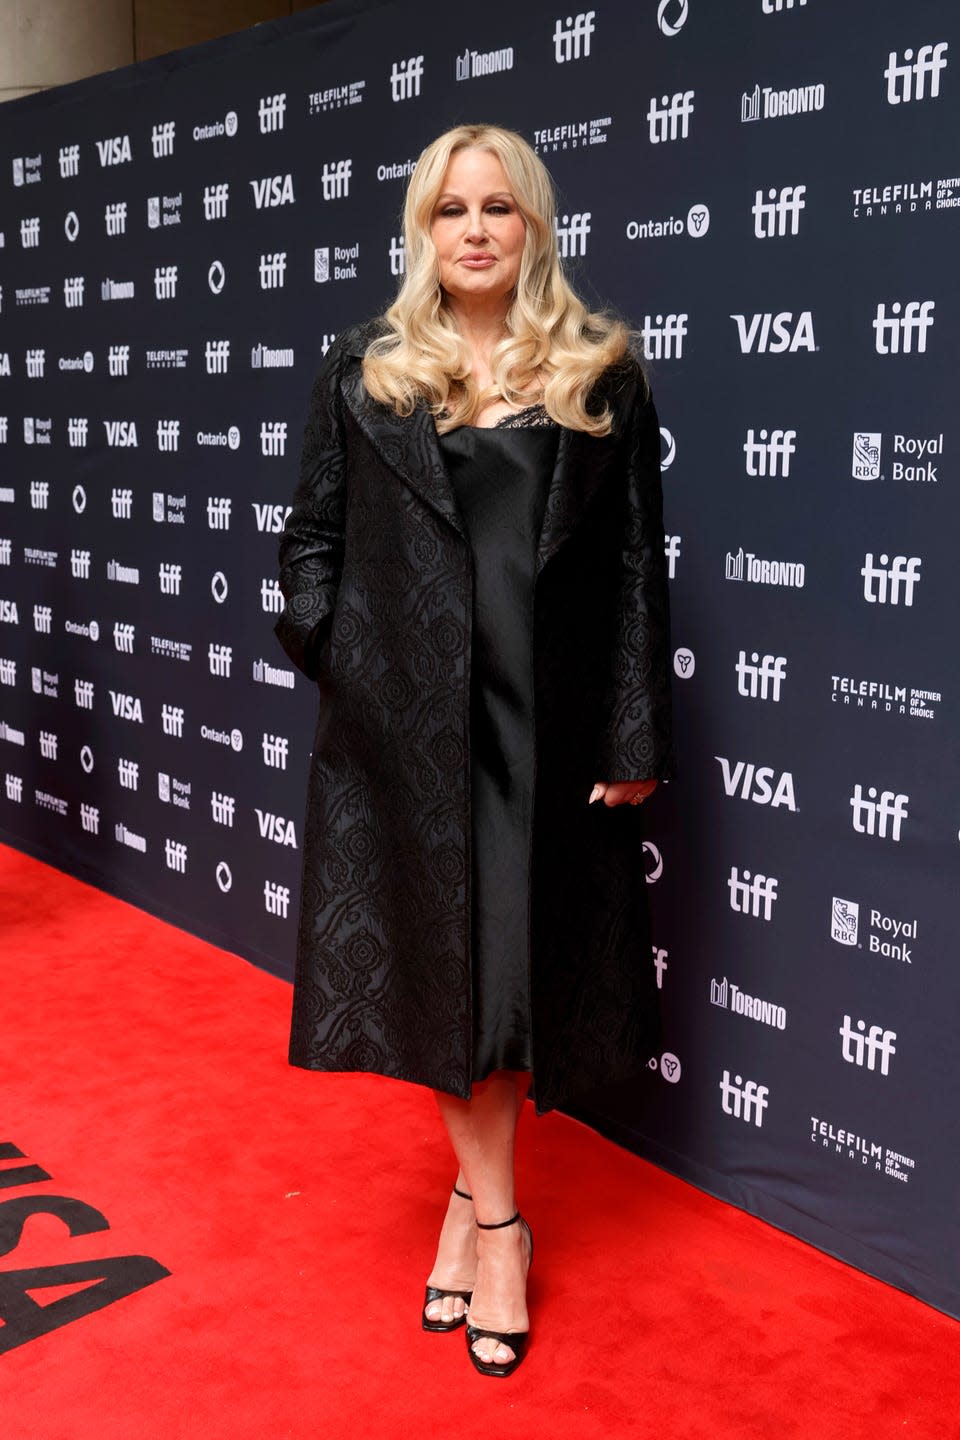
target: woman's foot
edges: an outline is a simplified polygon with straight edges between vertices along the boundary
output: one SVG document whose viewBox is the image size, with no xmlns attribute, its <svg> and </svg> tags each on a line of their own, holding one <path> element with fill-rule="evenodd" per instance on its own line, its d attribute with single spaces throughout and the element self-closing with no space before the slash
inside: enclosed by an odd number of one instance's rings
<svg viewBox="0 0 960 1440">
<path fill-rule="evenodd" d="M 455 1190 L 451 1193 L 445 1218 L 440 1234 L 434 1267 L 427 1281 L 428 1285 L 443 1289 L 471 1291 L 477 1271 L 477 1234 L 473 1201 L 465 1198 Z M 463 1318 L 467 1304 L 462 1296 L 448 1296 L 430 1301 L 425 1307 L 424 1314 L 429 1321 L 448 1323 Z"/>
<path fill-rule="evenodd" d="M 526 1280 L 532 1256 L 532 1242 L 527 1226 L 519 1221 L 514 1224 L 492 1229 L 479 1229 L 477 1233 L 477 1265 L 472 1297 L 468 1311 L 468 1324 L 478 1329 L 525 1332 L 529 1325 L 526 1297 Z M 484 1363 L 502 1365 L 515 1358 L 515 1349 L 485 1335 L 475 1340 L 470 1348 Z"/>
</svg>

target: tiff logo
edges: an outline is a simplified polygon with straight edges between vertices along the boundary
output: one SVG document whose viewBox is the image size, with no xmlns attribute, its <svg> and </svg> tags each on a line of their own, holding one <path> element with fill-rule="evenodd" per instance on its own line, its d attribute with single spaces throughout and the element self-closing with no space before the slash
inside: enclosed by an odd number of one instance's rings
<svg viewBox="0 0 960 1440">
<path fill-rule="evenodd" d="M 920 580 L 921 558 L 914 556 L 896 555 L 891 562 L 887 554 L 880 554 L 876 566 L 872 552 L 866 552 L 864 565 L 860 572 L 864 579 L 863 592 L 865 600 L 870 603 L 897 605 L 901 603 L 901 584 L 903 588 L 903 603 L 907 608 L 913 605 L 914 589 Z"/>
<path fill-rule="evenodd" d="M 420 83 L 424 69 L 424 56 L 420 54 L 399 62 L 394 62 L 391 69 L 390 78 L 391 98 L 394 103 L 401 102 L 420 95 Z"/>
<path fill-rule="evenodd" d="M 586 255 L 586 239 L 591 231 L 590 223 L 592 212 L 556 215 L 555 224 L 559 254 L 563 258 Z"/>
<path fill-rule="evenodd" d="M 161 562 L 159 569 L 160 593 L 179 595 L 182 575 L 182 565 L 166 562 Z"/>
<path fill-rule="evenodd" d="M 284 250 L 267 254 L 261 254 L 258 262 L 260 286 L 263 290 L 284 288 L 287 259 L 287 254 Z"/>
<path fill-rule="evenodd" d="M 900 841 L 902 823 L 908 816 L 909 795 L 886 790 L 878 796 L 876 787 L 868 787 L 866 799 L 863 795 L 862 786 L 858 783 L 849 802 L 853 811 L 852 822 L 854 830 L 858 833 L 888 838 L 888 823 L 890 828 L 889 838 L 896 842 Z"/>
<path fill-rule="evenodd" d="M 290 888 L 267 880 L 264 884 L 264 903 L 266 913 L 282 918 L 287 918 L 290 900 Z"/>
<path fill-rule="evenodd" d="M 260 428 L 261 454 L 266 457 L 281 457 L 286 455 L 287 421 L 262 421 Z"/>
<path fill-rule="evenodd" d="M 683 350 L 683 338 L 687 333 L 688 313 L 676 313 L 674 314 L 658 314 L 652 318 L 649 314 L 645 315 L 641 331 L 643 338 L 644 353 L 651 358 L 661 359 L 682 358 Z"/>
<path fill-rule="evenodd" d="M 790 473 L 790 458 L 796 451 L 796 430 L 775 429 L 769 432 L 761 428 L 757 434 L 750 427 L 743 448 L 746 461 L 746 472 L 749 476 L 759 478 L 788 478 Z"/>
<path fill-rule="evenodd" d="M 903 64 L 898 63 L 897 51 L 889 52 L 887 68 L 883 71 L 887 84 L 887 104 L 896 105 L 926 98 L 926 79 L 930 77 L 930 98 L 938 98 L 940 91 L 940 76 L 947 63 L 946 56 L 948 42 L 940 42 L 936 45 L 926 44 L 920 47 L 914 59 L 913 49 L 905 49 L 903 53 Z"/>
<path fill-rule="evenodd" d="M 693 111 L 693 89 L 682 92 L 676 92 L 671 96 L 663 95 L 658 102 L 657 96 L 651 98 L 646 116 L 648 123 L 648 139 L 651 144 L 656 144 L 689 138 L 689 118 Z"/>
<path fill-rule="evenodd" d="M 134 624 L 116 621 L 113 628 L 113 634 L 115 649 L 120 653 L 133 654 L 134 631 Z"/>
<path fill-rule="evenodd" d="M 229 185 L 227 181 L 205 186 L 203 193 L 203 202 L 204 220 L 226 219 L 229 196 Z"/>
<path fill-rule="evenodd" d="M 183 738 L 184 708 L 163 702 L 161 710 L 162 732 L 175 738 Z"/>
<path fill-rule="evenodd" d="M 155 299 L 160 300 L 176 299 L 177 292 L 179 267 L 173 264 L 155 266 L 153 276 Z"/>
<path fill-rule="evenodd" d="M 131 518 L 133 494 L 132 488 L 113 487 L 111 494 L 112 512 L 113 518 Z"/>
<path fill-rule="evenodd" d="M 574 17 L 566 16 L 566 26 L 561 19 L 557 19 L 553 34 L 555 63 L 560 64 L 584 58 L 590 55 L 590 40 L 595 30 L 596 10 L 580 12 Z"/>
<path fill-rule="evenodd" d="M 325 200 L 348 197 L 349 193 L 349 184 L 352 173 L 352 159 L 338 160 L 333 166 L 325 162 L 321 172 L 321 198 Z"/>
<path fill-rule="evenodd" d="M 137 790 L 139 778 L 139 762 L 119 757 L 117 764 L 119 782 L 122 788 Z"/>
<path fill-rule="evenodd" d="M 768 1104 L 769 1088 L 752 1080 L 744 1081 L 740 1075 L 735 1075 L 731 1081 L 729 1071 L 725 1069 L 719 1086 L 722 1098 L 722 1108 L 725 1113 L 748 1123 L 753 1122 L 758 1128 L 762 1126 L 764 1112 Z"/>
<path fill-rule="evenodd" d="M 679 557 L 682 537 L 675 535 L 664 535 L 664 551 L 668 564 L 668 579 L 674 579 L 676 574 L 676 562 Z"/>
<path fill-rule="evenodd" d="M 775 186 L 768 191 L 764 200 L 763 190 L 757 190 L 753 205 L 753 232 L 759 240 L 770 240 L 785 235 L 798 235 L 800 228 L 800 210 L 806 210 L 806 184 L 784 184 L 783 189 L 777 190 Z"/>
<path fill-rule="evenodd" d="M 871 323 L 875 333 L 875 352 L 882 355 L 910 354 L 914 352 L 914 336 L 917 340 L 916 353 L 925 353 L 927 348 L 927 335 L 934 322 L 935 301 L 930 300 L 909 302 L 903 307 L 899 301 L 891 303 L 889 318 L 883 301 L 878 303 L 876 317 Z"/>
<path fill-rule="evenodd" d="M 205 357 L 206 373 L 211 374 L 225 374 L 228 370 L 230 347 L 230 340 L 223 339 L 219 340 L 208 340 L 205 345 Z"/>
<path fill-rule="evenodd" d="M 175 133 L 175 121 L 165 121 L 153 125 L 151 135 L 152 154 L 154 158 L 163 158 L 172 155 L 174 151 Z"/>
<path fill-rule="evenodd" d="M 210 642 L 208 649 L 209 670 L 212 675 L 230 679 L 232 661 L 232 646 L 220 643 Z"/>
<path fill-rule="evenodd" d="M 168 868 L 179 873 L 186 873 L 187 847 L 184 842 L 174 841 L 167 837 L 165 841 L 165 862 Z"/>
<path fill-rule="evenodd" d="M 122 235 L 126 233 L 127 205 L 126 201 L 107 203 L 104 210 L 105 227 L 107 236 Z"/>
<path fill-rule="evenodd" d="M 214 822 L 232 828 L 234 823 L 235 813 L 235 796 L 213 790 L 211 794 L 211 814 Z"/>
<path fill-rule="evenodd" d="M 264 764 L 270 767 L 286 770 L 289 747 L 288 737 L 263 732 L 261 744 Z"/>
<path fill-rule="evenodd" d="M 208 497 L 207 506 L 207 512 L 208 528 L 212 529 L 229 530 L 232 507 L 232 499 L 228 497 Z"/>
<path fill-rule="evenodd" d="M 260 97 L 258 111 L 260 133 L 267 134 L 283 130 L 286 105 L 286 93 L 283 92 L 269 96 Z"/>
<path fill-rule="evenodd" d="M 263 612 L 278 614 L 282 611 L 284 604 L 284 597 L 277 580 L 263 577 L 261 581 L 261 600 Z"/>
<path fill-rule="evenodd" d="M 878 1054 L 880 1058 L 880 1073 L 885 1076 L 889 1074 L 889 1060 L 897 1052 L 894 1044 L 898 1034 L 891 1030 L 884 1030 L 880 1025 L 873 1025 L 866 1032 L 866 1021 L 858 1020 L 855 1030 L 851 1028 L 851 1017 L 845 1013 L 843 1023 L 839 1030 L 842 1040 L 842 1056 L 845 1061 L 875 1071 Z"/>
<path fill-rule="evenodd" d="M 732 867 L 727 883 L 730 908 L 736 913 L 747 915 L 767 921 L 771 920 L 773 905 L 778 898 L 778 879 L 757 873 L 751 877 L 751 871 L 744 869 L 741 876 L 736 867 Z"/>
<path fill-rule="evenodd" d="M 785 657 L 766 654 L 760 659 L 758 652 L 752 652 L 751 662 L 747 662 L 745 651 L 741 650 L 735 667 L 738 678 L 738 693 L 747 698 L 779 702 L 780 698 L 781 683 L 785 679 L 787 662 Z"/>
<path fill-rule="evenodd" d="M 108 350 L 108 372 L 111 377 L 122 376 L 127 376 L 129 372 L 130 344 L 111 344 Z"/>
<path fill-rule="evenodd" d="M 180 420 L 158 420 L 156 432 L 158 451 L 171 453 L 179 450 Z"/>
</svg>

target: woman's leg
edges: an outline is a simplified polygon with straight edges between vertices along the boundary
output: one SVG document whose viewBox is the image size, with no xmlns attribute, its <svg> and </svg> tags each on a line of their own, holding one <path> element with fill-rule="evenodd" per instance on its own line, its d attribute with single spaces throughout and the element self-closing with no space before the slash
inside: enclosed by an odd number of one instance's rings
<svg viewBox="0 0 960 1440">
<path fill-rule="evenodd" d="M 434 1093 L 460 1166 L 458 1184 L 472 1194 L 475 1218 L 487 1224 L 507 1219 L 515 1213 L 515 1141 L 517 1121 L 530 1084 L 530 1072 L 498 1071 L 473 1085 L 472 1098 L 467 1101 L 436 1089 Z M 526 1330 L 529 1324 L 526 1303 L 526 1273 L 529 1263 L 529 1246 L 524 1229 L 518 1223 L 495 1230 L 475 1230 L 476 1278 L 461 1285 L 445 1279 L 453 1288 L 473 1288 L 469 1322 L 480 1328 Z M 504 1363 L 515 1357 L 512 1348 L 486 1337 L 474 1342 L 474 1351 L 484 1360 Z M 451 1315 L 460 1313 L 462 1305 L 445 1300 Z M 465 1209 L 468 1203 L 453 1195 L 450 1201 Z"/>
</svg>

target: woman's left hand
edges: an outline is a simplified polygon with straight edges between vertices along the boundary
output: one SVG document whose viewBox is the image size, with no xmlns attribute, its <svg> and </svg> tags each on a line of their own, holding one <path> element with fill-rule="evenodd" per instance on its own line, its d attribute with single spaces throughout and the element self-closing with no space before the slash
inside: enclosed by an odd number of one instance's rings
<svg viewBox="0 0 960 1440">
<path fill-rule="evenodd" d="M 651 794 L 658 783 L 657 779 L 650 779 L 642 781 L 608 782 L 596 782 L 590 795 L 588 804 L 602 797 L 607 807 L 624 803 L 639 804 Z"/>
</svg>

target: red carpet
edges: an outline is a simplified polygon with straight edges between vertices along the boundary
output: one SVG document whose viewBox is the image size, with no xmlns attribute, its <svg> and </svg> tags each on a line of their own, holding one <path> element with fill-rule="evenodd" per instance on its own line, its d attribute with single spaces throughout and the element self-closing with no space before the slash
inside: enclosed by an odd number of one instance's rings
<svg viewBox="0 0 960 1440">
<path fill-rule="evenodd" d="M 960 1434 L 956 1322 L 678 1181 L 555 1112 L 537 1120 L 528 1104 L 520 1126 L 519 1199 L 537 1238 L 530 1283 L 531 1347 L 521 1370 L 505 1381 L 481 1377 L 468 1365 L 464 1336 L 421 1333 L 417 1314 L 455 1167 L 430 1090 L 378 1077 L 312 1075 L 285 1064 L 290 988 L 246 963 L 32 859 L 0 846 L 3 1122 L 0 1139 L 0 1351 L 3 1433 L 18 1440 L 112 1440 L 196 1437 L 212 1440 L 392 1440 L 455 1434 L 488 1440 L 628 1436 L 675 1440 L 773 1437 L 777 1440 L 881 1440 L 894 1436 L 941 1438 Z M 47 1305 L 86 1306 L 97 1283 L 111 1303 L 23 1343 L 14 1343 L 58 1313 Z"/>
</svg>

